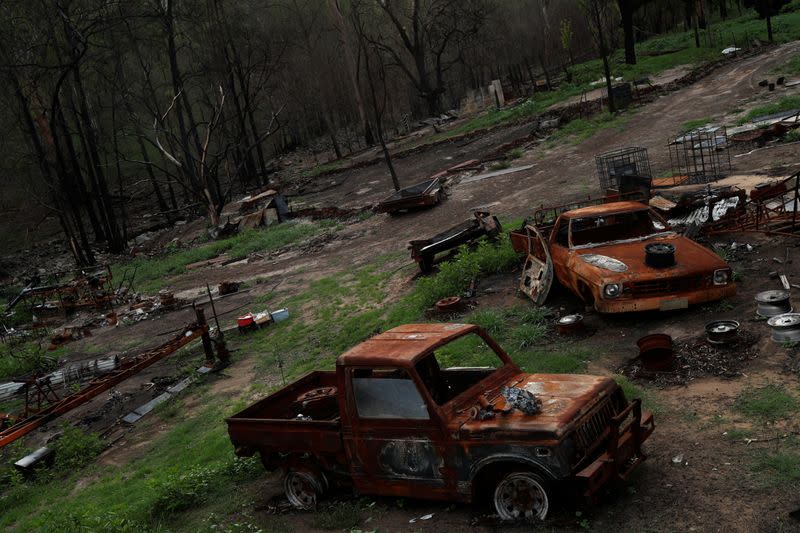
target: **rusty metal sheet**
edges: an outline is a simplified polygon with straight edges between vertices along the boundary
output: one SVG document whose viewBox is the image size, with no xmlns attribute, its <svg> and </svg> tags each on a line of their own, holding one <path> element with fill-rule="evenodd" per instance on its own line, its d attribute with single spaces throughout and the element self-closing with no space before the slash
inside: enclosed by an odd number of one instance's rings
<svg viewBox="0 0 800 533">
<path fill-rule="evenodd" d="M 554 274 L 553 264 L 548 245 L 537 228 L 529 225 L 525 228 L 529 232 L 528 239 L 538 239 L 541 244 L 544 251 L 545 257 L 544 261 L 529 253 L 525 263 L 519 285 L 520 291 L 525 294 L 538 305 L 543 305 L 548 295 L 551 288 Z"/>
<path fill-rule="evenodd" d="M 477 326 L 469 324 L 412 324 L 414 325 L 399 326 L 388 331 L 377 335 L 365 341 L 341 355 L 337 360 L 336 366 L 368 364 L 410 364 L 425 354 L 459 336 L 477 330 Z"/>
</svg>

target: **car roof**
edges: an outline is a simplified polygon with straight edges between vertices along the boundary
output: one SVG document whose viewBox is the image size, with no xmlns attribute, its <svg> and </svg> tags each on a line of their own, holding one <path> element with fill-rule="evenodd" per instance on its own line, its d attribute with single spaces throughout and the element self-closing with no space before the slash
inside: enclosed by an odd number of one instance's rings
<svg viewBox="0 0 800 533">
<path fill-rule="evenodd" d="M 442 323 L 433 323 L 429 324 L 410 324 L 399 326 L 371 338 L 357 345 L 338 357 L 337 366 L 349 365 L 358 366 L 413 366 L 422 356 L 460 336 L 478 329 L 478 326 L 470 324 Z"/>
<path fill-rule="evenodd" d="M 577 218 L 602 215 L 606 215 L 644 210 L 649 210 L 648 206 L 640 202 L 630 201 L 623 201 L 621 202 L 614 202 L 580 208 L 569 211 L 563 213 L 562 216 L 568 218 Z"/>
</svg>

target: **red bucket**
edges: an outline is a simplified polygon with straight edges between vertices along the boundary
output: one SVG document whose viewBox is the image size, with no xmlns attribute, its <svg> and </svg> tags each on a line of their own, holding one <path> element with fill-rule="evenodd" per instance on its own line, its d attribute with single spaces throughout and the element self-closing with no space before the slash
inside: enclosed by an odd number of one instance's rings
<svg viewBox="0 0 800 533">
<path fill-rule="evenodd" d="M 237 318 L 237 324 L 239 328 L 244 328 L 249 327 L 254 324 L 254 316 L 251 312 Z"/>
</svg>

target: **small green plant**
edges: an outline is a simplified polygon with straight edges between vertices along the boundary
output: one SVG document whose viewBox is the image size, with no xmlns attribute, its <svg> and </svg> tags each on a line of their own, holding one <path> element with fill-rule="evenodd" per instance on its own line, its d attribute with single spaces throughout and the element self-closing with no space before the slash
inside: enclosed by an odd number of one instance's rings
<svg viewBox="0 0 800 533">
<path fill-rule="evenodd" d="M 790 394 L 782 387 L 776 384 L 768 384 L 762 387 L 752 388 L 747 388 L 740 393 L 734 404 L 735 410 L 749 417 L 772 422 L 792 416 L 800 409 L 800 400 Z"/>
<path fill-rule="evenodd" d="M 491 164 L 488 169 L 494 171 L 500 170 L 504 170 L 510 167 L 510 162 L 505 160 L 501 160 Z"/>
<path fill-rule="evenodd" d="M 65 473 L 71 472 L 91 462 L 106 446 L 105 442 L 95 433 L 86 433 L 65 423 L 62 434 L 52 446 L 55 453 L 55 457 L 53 471 Z"/>
<path fill-rule="evenodd" d="M 796 128 L 786 133 L 783 137 L 783 142 L 796 142 L 800 141 L 800 128 Z"/>
<path fill-rule="evenodd" d="M 166 420 L 174 419 L 179 415 L 182 409 L 182 402 L 178 399 L 169 399 L 155 407 L 155 411 L 157 414 Z"/>
<path fill-rule="evenodd" d="M 754 470 L 762 474 L 763 478 L 771 484 L 778 485 L 794 485 L 800 483 L 800 456 L 795 447 L 795 451 L 784 451 L 773 453 L 767 453 L 759 456 L 756 461 L 754 466 Z"/>
<path fill-rule="evenodd" d="M 524 154 L 524 150 L 521 148 L 514 148 L 507 153 L 507 158 L 512 160 L 521 158 Z"/>
</svg>

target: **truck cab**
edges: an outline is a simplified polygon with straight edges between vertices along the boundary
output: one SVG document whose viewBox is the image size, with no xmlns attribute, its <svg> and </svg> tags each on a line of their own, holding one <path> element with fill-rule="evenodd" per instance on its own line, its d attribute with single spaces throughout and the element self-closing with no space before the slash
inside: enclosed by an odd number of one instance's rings
<svg viewBox="0 0 800 533">
<path fill-rule="evenodd" d="M 652 415 L 642 411 L 639 400 L 627 401 L 618 385 L 608 377 L 523 373 L 495 341 L 477 326 L 466 324 L 412 324 L 395 328 L 355 346 L 337 359 L 336 372 L 315 372 L 228 419 L 229 434 L 239 456 L 259 452 L 267 469 L 284 468 L 287 497 L 296 507 L 311 508 L 330 483 L 351 484 L 359 493 L 467 502 L 489 498 L 502 519 L 544 519 L 556 493 L 565 488 L 590 498 L 609 481 L 624 479 L 646 458 L 640 446 L 654 430 Z M 473 366 L 454 365 L 461 360 Z"/>
</svg>

